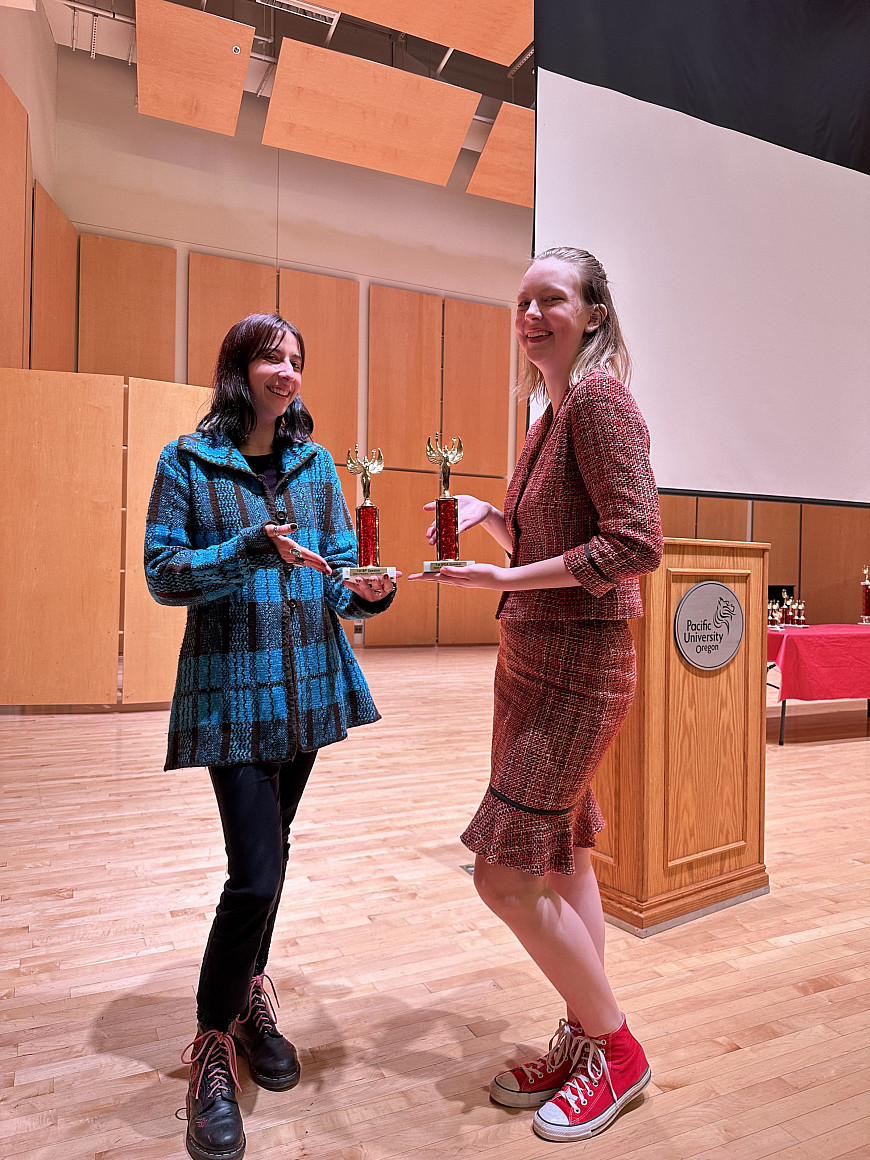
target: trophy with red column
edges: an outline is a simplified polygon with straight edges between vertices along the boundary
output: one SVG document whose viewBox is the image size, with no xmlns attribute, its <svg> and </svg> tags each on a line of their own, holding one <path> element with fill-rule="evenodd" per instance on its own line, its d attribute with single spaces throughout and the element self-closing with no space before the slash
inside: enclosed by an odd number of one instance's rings
<svg viewBox="0 0 870 1160">
<path fill-rule="evenodd" d="M 423 563 L 423 573 L 439 572 L 444 566 L 465 567 L 475 561 L 459 559 L 458 500 L 449 493 L 450 469 L 462 459 L 464 453 L 461 438 L 455 437 L 449 446 L 440 444 L 440 432 L 436 432 L 435 447 L 427 438 L 427 456 L 430 462 L 439 466 L 441 479 L 441 493 L 436 501 L 436 545 L 438 560 Z"/>
<path fill-rule="evenodd" d="M 341 568 L 343 579 L 358 577 L 388 576 L 395 581 L 396 567 L 381 566 L 379 559 L 379 510 L 370 500 L 371 476 L 380 473 L 384 467 L 384 460 L 380 448 L 371 452 L 371 458 L 360 457 L 357 444 L 352 452 L 348 449 L 347 468 L 351 474 L 361 476 L 363 502 L 356 509 L 356 528 L 358 544 L 358 566 Z"/>
</svg>

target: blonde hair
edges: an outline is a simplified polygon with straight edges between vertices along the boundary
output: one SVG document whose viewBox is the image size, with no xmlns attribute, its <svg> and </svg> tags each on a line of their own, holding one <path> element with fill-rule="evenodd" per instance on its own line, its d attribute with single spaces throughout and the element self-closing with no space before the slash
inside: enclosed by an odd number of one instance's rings
<svg viewBox="0 0 870 1160">
<path fill-rule="evenodd" d="M 601 367 L 627 385 L 630 381 L 632 364 L 610 293 L 606 272 L 600 262 L 587 251 L 570 247 L 552 247 L 535 255 L 531 263 L 552 258 L 572 267 L 576 280 L 578 296 L 586 309 L 602 304 L 606 309 L 606 316 L 595 330 L 587 334 L 578 351 L 571 369 L 569 383 L 573 386 L 594 367 Z M 521 397 L 545 400 L 546 394 L 543 376 L 520 349 L 517 394 Z"/>
</svg>

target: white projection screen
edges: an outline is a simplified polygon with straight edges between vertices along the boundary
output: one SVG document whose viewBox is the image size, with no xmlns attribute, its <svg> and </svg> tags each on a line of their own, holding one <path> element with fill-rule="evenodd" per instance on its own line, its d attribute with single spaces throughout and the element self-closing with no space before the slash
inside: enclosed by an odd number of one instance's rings
<svg viewBox="0 0 870 1160">
<path fill-rule="evenodd" d="M 799 153 L 625 94 L 538 68 L 535 250 L 558 244 L 590 249 L 605 265 L 634 362 L 632 389 L 650 426 L 656 479 L 663 489 L 852 502 L 870 502 L 870 178 L 865 173 Z"/>
</svg>

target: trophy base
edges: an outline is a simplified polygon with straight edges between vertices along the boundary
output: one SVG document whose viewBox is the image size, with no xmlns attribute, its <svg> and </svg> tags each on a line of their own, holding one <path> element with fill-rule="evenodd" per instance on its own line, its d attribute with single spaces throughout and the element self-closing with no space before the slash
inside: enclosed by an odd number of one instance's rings
<svg viewBox="0 0 870 1160">
<path fill-rule="evenodd" d="M 340 570 L 342 579 L 357 578 L 381 577 L 386 576 L 395 581 L 396 575 L 396 568 L 384 566 L 357 566 L 355 567 L 345 567 Z"/>
<path fill-rule="evenodd" d="M 863 625 L 870 625 L 870 616 L 861 616 L 859 623 Z"/>
<path fill-rule="evenodd" d="M 444 567 L 464 567 L 474 564 L 475 560 L 464 560 L 447 559 L 424 562 L 423 567 L 423 573 L 437 573 Z"/>
</svg>

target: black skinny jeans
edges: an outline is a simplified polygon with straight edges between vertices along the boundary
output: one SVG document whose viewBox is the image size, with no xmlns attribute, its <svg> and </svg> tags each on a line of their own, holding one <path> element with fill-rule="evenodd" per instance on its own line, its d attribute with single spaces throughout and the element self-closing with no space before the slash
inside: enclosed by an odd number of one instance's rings
<svg viewBox="0 0 870 1160">
<path fill-rule="evenodd" d="M 298 752 L 292 761 L 213 766 L 209 769 L 221 817 L 228 862 L 228 874 L 205 950 L 197 994 L 197 1019 L 203 1027 L 226 1031 L 233 1020 L 245 1011 L 251 978 L 265 971 L 289 855 L 289 831 L 316 757 L 315 752 Z"/>
</svg>

